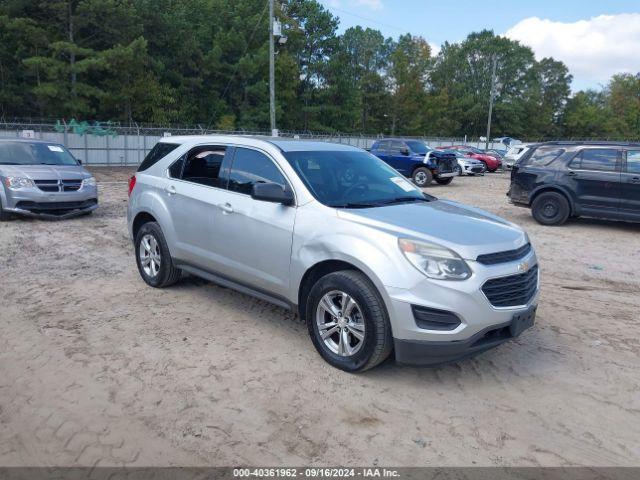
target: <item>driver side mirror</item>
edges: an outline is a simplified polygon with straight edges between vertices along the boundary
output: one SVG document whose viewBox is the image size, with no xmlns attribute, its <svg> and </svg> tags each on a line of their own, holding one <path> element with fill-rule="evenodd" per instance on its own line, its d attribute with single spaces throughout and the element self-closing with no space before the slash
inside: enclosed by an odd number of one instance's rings
<svg viewBox="0 0 640 480">
<path fill-rule="evenodd" d="M 294 197 L 292 191 L 276 183 L 256 183 L 253 184 L 251 197 L 256 200 L 267 201 L 267 202 L 278 203 L 288 206 L 294 205 Z"/>
<path fill-rule="evenodd" d="M 401 149 L 401 153 L 406 156 L 408 156 L 410 153 L 409 148 L 405 146 Z"/>
</svg>

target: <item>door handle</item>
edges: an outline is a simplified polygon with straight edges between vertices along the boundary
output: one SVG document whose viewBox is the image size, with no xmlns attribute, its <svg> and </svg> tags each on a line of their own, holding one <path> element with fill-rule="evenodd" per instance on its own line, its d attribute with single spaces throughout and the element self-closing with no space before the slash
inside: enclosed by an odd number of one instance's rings
<svg viewBox="0 0 640 480">
<path fill-rule="evenodd" d="M 632 177 L 630 180 L 631 183 L 640 183 L 640 177 L 636 176 L 637 177 Z"/>
<path fill-rule="evenodd" d="M 172 195 L 176 193 L 176 189 L 175 186 L 171 185 L 164 188 L 164 189 L 167 194 Z"/>
<path fill-rule="evenodd" d="M 576 176 L 576 172 L 574 171 L 570 171 L 566 174 L 569 176 Z"/>
<path fill-rule="evenodd" d="M 225 214 L 230 214 L 234 212 L 234 210 L 230 203 L 224 203 L 226 204 L 221 204 L 217 206 L 222 210 L 222 212 Z"/>
</svg>

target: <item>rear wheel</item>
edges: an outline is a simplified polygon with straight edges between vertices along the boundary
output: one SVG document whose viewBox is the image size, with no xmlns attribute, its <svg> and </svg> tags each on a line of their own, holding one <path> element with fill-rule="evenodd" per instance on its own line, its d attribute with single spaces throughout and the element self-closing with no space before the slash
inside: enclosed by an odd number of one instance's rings
<svg viewBox="0 0 640 480">
<path fill-rule="evenodd" d="M 453 181 L 453 177 L 449 177 L 447 178 L 436 178 L 436 182 L 440 185 L 448 185 Z"/>
<path fill-rule="evenodd" d="M 382 299 L 375 287 L 365 275 L 356 271 L 345 270 L 328 274 L 320 279 L 311 289 L 306 306 L 306 320 L 310 336 L 315 347 L 324 360 L 335 367 L 348 372 L 360 372 L 372 368 L 385 360 L 392 350 L 392 335 L 387 312 Z"/>
<path fill-rule="evenodd" d="M 148 222 L 141 227 L 136 235 L 135 244 L 135 248 L 136 260 L 139 272 L 143 280 L 149 285 L 156 288 L 162 288 L 167 287 L 175 283 L 181 277 L 181 270 L 174 266 L 165 238 L 159 225 L 155 222 Z"/>
<path fill-rule="evenodd" d="M 544 225 L 561 225 L 566 222 L 570 214 L 570 205 L 566 198 L 561 194 L 557 192 L 544 192 L 535 198 L 532 204 L 532 215 L 537 222 Z"/>
<path fill-rule="evenodd" d="M 423 188 L 431 184 L 432 180 L 433 180 L 433 176 L 432 172 L 428 169 L 424 167 L 419 167 L 414 170 L 412 177 L 414 184 L 421 188 Z"/>
</svg>

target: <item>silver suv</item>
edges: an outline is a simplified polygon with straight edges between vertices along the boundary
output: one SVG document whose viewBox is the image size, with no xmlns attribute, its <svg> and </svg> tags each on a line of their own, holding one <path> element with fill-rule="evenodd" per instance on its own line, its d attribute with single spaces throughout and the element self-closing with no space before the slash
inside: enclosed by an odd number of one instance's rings
<svg viewBox="0 0 640 480">
<path fill-rule="evenodd" d="M 148 155 L 129 185 L 128 223 L 140 275 L 149 286 L 166 287 L 176 282 L 184 271 L 293 310 L 305 321 L 315 348 L 329 364 L 347 371 L 364 371 L 383 361 L 394 351 L 397 362 L 424 365 L 453 361 L 488 349 L 518 335 L 534 323 L 538 292 L 538 261 L 526 233 L 514 224 L 477 209 L 427 195 L 375 156 L 357 148 L 329 143 L 267 138 L 201 136 L 164 138 Z"/>
<path fill-rule="evenodd" d="M 59 219 L 89 213 L 98 208 L 98 194 L 95 178 L 87 171 L 79 163 L 64 146 L 50 142 L 21 139 L 0 139 L 0 220 L 5 220 L 16 214 L 33 217 L 55 218 Z"/>
</svg>

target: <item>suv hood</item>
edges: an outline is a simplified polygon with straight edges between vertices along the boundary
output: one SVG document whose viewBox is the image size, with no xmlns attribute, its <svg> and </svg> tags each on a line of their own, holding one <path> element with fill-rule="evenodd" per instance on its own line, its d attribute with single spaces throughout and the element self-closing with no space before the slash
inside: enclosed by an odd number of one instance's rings
<svg viewBox="0 0 640 480">
<path fill-rule="evenodd" d="M 396 236 L 427 240 L 449 248 L 467 260 L 475 260 L 478 255 L 518 249 L 529 241 L 526 233 L 518 226 L 488 212 L 451 201 L 438 200 L 431 202 L 409 203 L 382 207 L 352 210 L 338 210 L 338 216 L 343 219 L 375 228 Z"/>
<path fill-rule="evenodd" d="M 91 176 L 81 165 L 60 166 L 58 165 L 0 165 L 0 175 L 5 176 L 25 177 L 34 180 L 70 180 L 87 178 Z"/>
</svg>

